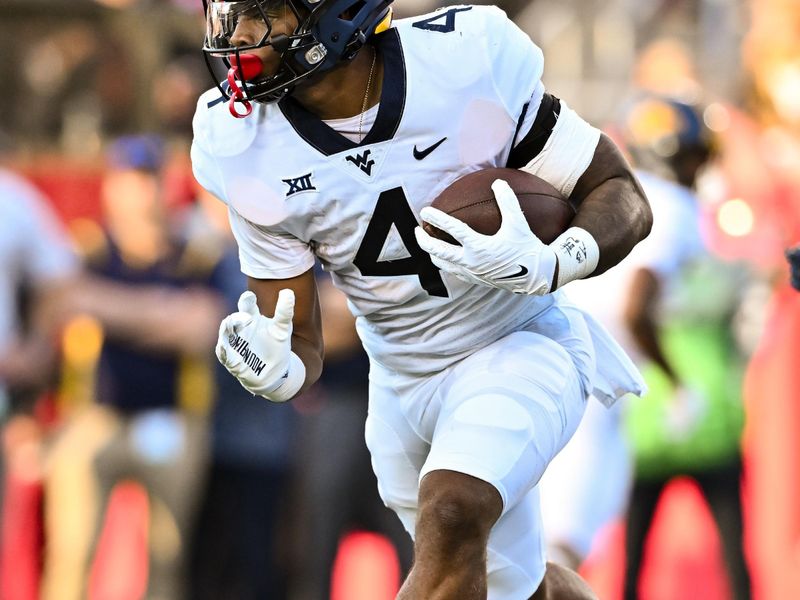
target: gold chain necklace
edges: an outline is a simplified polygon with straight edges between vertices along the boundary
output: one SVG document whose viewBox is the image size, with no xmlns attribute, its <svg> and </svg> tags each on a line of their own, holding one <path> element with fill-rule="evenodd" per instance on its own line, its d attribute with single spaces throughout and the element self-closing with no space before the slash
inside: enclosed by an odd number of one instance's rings
<svg viewBox="0 0 800 600">
<path fill-rule="evenodd" d="M 374 69 L 376 62 L 377 51 L 373 48 L 373 55 L 366 88 L 362 104 L 358 127 L 358 134 L 359 144 L 363 139 L 362 132 L 362 128 L 364 113 L 366 111 L 372 82 Z"/>
</svg>

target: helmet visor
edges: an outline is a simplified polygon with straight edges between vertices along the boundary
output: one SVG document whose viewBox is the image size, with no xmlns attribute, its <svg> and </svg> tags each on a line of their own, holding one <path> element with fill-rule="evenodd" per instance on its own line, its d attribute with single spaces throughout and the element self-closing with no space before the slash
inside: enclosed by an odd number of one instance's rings
<svg viewBox="0 0 800 600">
<path fill-rule="evenodd" d="M 271 30 L 270 18 L 281 14 L 285 6 L 285 0 L 244 0 L 228 1 L 208 1 L 206 13 L 206 30 L 205 49 L 223 53 L 232 51 L 235 47 L 241 51 L 265 46 Z M 239 39 L 234 44 L 234 38 L 239 30 Z M 243 41 L 250 42 L 243 45 Z"/>
</svg>

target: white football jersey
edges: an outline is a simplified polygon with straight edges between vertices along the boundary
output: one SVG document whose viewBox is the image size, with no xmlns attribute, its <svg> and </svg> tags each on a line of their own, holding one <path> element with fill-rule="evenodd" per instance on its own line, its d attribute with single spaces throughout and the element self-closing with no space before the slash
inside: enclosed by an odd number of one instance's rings
<svg viewBox="0 0 800 600">
<path fill-rule="evenodd" d="M 374 39 L 385 67 L 380 104 L 374 123 L 360 145 L 330 128 L 289 97 L 276 104 L 257 104 L 247 119 L 233 119 L 216 89 L 201 97 L 194 123 L 193 165 L 197 181 L 228 204 L 233 231 L 239 244 L 242 272 L 257 279 L 280 279 L 296 276 L 311 268 L 316 257 L 347 297 L 369 357 L 394 370 L 415 374 L 433 373 L 519 328 L 536 329 L 535 322 L 550 307 L 563 301 L 559 293 L 539 297 L 516 295 L 489 287 L 471 285 L 437 269 L 416 243 L 413 231 L 420 224 L 419 212 L 455 179 L 479 169 L 505 166 L 515 141 L 530 129 L 545 90 L 542 85 L 543 57 L 539 48 L 496 7 L 458 6 L 398 22 Z M 552 318 L 541 332 L 552 337 L 570 339 L 568 320 L 554 329 Z"/>
<path fill-rule="evenodd" d="M 0 356 L 21 332 L 22 324 L 19 317 L 18 294 L 20 288 L 25 285 L 45 289 L 74 275 L 78 265 L 62 226 L 47 201 L 32 184 L 10 171 L 0 168 Z"/>
</svg>

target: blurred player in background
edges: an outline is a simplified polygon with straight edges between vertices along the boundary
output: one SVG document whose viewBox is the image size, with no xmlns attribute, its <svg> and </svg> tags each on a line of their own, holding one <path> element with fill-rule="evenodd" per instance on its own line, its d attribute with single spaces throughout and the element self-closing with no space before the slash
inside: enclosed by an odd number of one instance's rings
<svg viewBox="0 0 800 600">
<path fill-rule="evenodd" d="M 601 326 L 565 302 L 557 289 L 576 279 L 602 273 L 620 261 L 651 229 L 651 213 L 638 183 L 613 143 L 542 87 L 542 52 L 498 8 L 460 7 L 392 24 L 389 2 L 383 0 L 207 2 L 206 56 L 225 56 L 230 68 L 227 82 L 199 99 L 191 159 L 198 182 L 226 202 L 251 291 L 240 298 L 239 311 L 222 321 L 216 355 L 247 389 L 277 403 L 289 400 L 319 379 L 323 353 L 318 294 L 312 266 L 316 257 L 346 295 L 370 361 L 370 403 L 365 433 L 381 495 L 415 539 L 415 564 L 398 598 L 581 598 L 593 596 L 577 575 L 555 565 L 546 569 L 536 485 L 546 466 L 576 429 L 591 390 L 610 404 L 626 392 L 641 392 L 641 381 L 633 365 Z M 572 226 L 551 245 L 545 245 L 529 230 L 512 189 L 503 181 L 493 184 L 504 224 L 495 236 L 483 236 L 427 205 L 457 177 L 491 165 L 523 168 L 550 182 L 578 207 Z M 422 219 L 453 235 L 460 247 L 433 239 L 417 227 Z"/>
<path fill-rule="evenodd" d="M 626 598 L 635 598 L 645 539 L 661 491 L 672 477 L 680 473 L 692 474 L 700 484 L 717 519 L 736 597 L 749 597 L 749 583 L 742 553 L 742 522 L 739 489 L 741 470 L 738 447 L 742 423 L 740 382 L 743 365 L 732 344 L 730 324 L 743 281 L 741 267 L 728 265 L 712 257 L 702 237 L 699 207 L 693 190 L 699 172 L 711 155 L 711 135 L 696 108 L 676 100 L 643 92 L 627 106 L 619 133 L 632 154 L 655 217 L 652 234 L 615 269 L 598 278 L 577 283 L 567 288 L 568 297 L 605 323 L 636 360 L 647 367 L 651 392 L 644 399 L 604 412 L 589 410 L 576 435 L 552 464 L 543 481 L 544 515 L 550 543 L 568 564 L 579 564 L 587 555 L 601 527 L 622 514 L 631 491 L 628 513 Z M 637 467 L 632 490 L 630 476 L 631 450 Z M 628 448 L 623 420 L 630 423 L 632 450 Z"/>
<path fill-rule="evenodd" d="M 56 363 L 56 316 L 60 312 L 57 307 L 76 276 L 78 264 L 64 231 L 46 200 L 33 186 L 6 165 L 12 151 L 11 140 L 0 132 L 0 229 L 0 258 L 2 265 L 0 272 L 0 411 L 5 418 L 13 407 L 31 409 L 30 400 L 36 398 L 52 380 Z"/>
<path fill-rule="evenodd" d="M 741 385 L 745 358 L 737 346 L 732 325 L 749 274 L 742 264 L 725 263 L 710 252 L 702 233 L 700 208 L 695 193 L 699 173 L 713 153 L 712 132 L 705 127 L 701 109 L 671 99 L 644 97 L 628 108 L 625 132 L 635 162 L 653 173 L 660 173 L 667 179 L 641 178 L 652 204 L 655 223 L 652 237 L 632 254 L 629 293 L 623 311 L 626 327 L 639 353 L 650 390 L 648 397 L 627 407 L 626 424 L 634 455 L 635 468 L 626 526 L 626 556 L 625 599 L 639 598 L 638 583 L 645 550 L 645 541 L 662 491 L 673 477 L 686 474 L 696 481 L 716 520 L 734 599 L 750 599 L 750 580 L 743 552 L 743 524 L 740 488 L 742 473 L 740 442 L 744 420 Z"/>
<path fill-rule="evenodd" d="M 208 350 L 224 307 L 217 294 L 209 290 L 210 262 L 203 251 L 180 237 L 169 221 L 163 201 L 161 174 L 165 151 L 158 137 L 132 136 L 116 140 L 110 147 L 103 191 L 106 233 L 85 250 L 88 274 L 70 299 L 70 311 L 97 319 L 106 336 L 97 368 L 96 404 L 77 408 L 56 441 L 50 457 L 46 485 L 46 527 L 47 543 L 43 597 L 64 600 L 88 597 L 91 569 L 110 499 L 117 484 L 127 479 L 143 485 L 149 499 L 148 560 L 146 598 L 183 598 L 185 594 L 187 547 L 207 463 L 206 423 L 202 415 L 208 404 L 201 395 L 209 392 Z"/>
<path fill-rule="evenodd" d="M 2 425 L 2 449 L 0 453 L 0 527 L 2 544 L 0 552 L 0 596 L 10 596 L 9 588 L 35 590 L 39 574 L 41 473 L 41 425 L 35 414 L 34 407 L 45 392 L 50 391 L 56 379 L 61 307 L 77 277 L 78 263 L 64 231 L 45 198 L 27 181 L 11 169 L 9 163 L 13 156 L 12 141 L 0 132 L 0 421 Z"/>
</svg>

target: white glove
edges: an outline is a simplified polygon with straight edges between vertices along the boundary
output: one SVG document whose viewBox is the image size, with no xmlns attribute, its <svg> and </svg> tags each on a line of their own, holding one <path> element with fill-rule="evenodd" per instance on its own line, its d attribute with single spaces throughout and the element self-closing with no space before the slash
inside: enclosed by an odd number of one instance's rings
<svg viewBox="0 0 800 600">
<path fill-rule="evenodd" d="M 256 395 L 260 395 L 273 402 L 283 402 L 292 398 L 302 386 L 305 380 L 305 368 L 299 357 L 291 351 L 292 322 L 295 299 L 292 289 L 282 289 L 279 294 L 273 319 L 263 316 L 259 311 L 254 292 L 246 291 L 239 297 L 238 311 L 225 318 L 220 325 L 218 342 L 215 349 L 217 357 L 230 373 L 236 377 L 245 389 Z"/>
<path fill-rule="evenodd" d="M 416 239 L 420 247 L 431 255 L 432 262 L 441 270 L 451 273 L 463 281 L 491 286 L 518 294 L 543 295 L 551 292 L 557 259 L 555 250 L 542 242 L 530 229 L 520 207 L 518 199 L 508 183 L 498 179 L 493 182 L 492 187 L 501 215 L 502 222 L 498 231 L 492 235 L 479 234 L 463 222 L 433 207 L 424 207 L 419 215 L 423 220 L 451 235 L 461 246 L 448 243 L 431 236 L 420 227 L 415 228 Z"/>
</svg>

